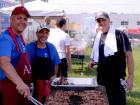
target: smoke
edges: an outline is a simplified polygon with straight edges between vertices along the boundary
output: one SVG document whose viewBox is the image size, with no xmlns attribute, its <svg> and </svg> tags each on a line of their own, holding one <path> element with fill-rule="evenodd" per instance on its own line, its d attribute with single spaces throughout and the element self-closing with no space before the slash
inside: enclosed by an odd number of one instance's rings
<svg viewBox="0 0 140 105">
<path fill-rule="evenodd" d="M 92 47 L 95 35 L 95 25 L 96 27 L 95 23 L 94 19 L 95 21 L 94 17 L 85 17 L 82 21 L 81 25 L 82 23 L 81 32 L 77 32 L 73 33 L 75 34 L 73 39 L 72 39 L 71 43 L 73 50 L 72 52 L 75 54 L 75 53 L 81 55 L 83 55 L 86 48 L 88 47 Z"/>
<path fill-rule="evenodd" d="M 24 30 L 23 35 L 25 42 L 27 43 L 37 40 L 36 35 L 37 28 L 39 24 L 38 22 L 37 22 L 33 19 L 29 19 L 28 21 L 28 25 L 26 29 Z"/>
</svg>

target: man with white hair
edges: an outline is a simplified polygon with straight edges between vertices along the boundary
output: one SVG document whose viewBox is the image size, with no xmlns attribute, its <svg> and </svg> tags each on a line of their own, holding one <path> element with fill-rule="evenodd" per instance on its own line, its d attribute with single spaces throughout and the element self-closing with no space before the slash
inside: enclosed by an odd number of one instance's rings
<svg viewBox="0 0 140 105">
<path fill-rule="evenodd" d="M 129 90 L 131 90 L 133 86 L 134 70 L 134 63 L 133 56 L 132 52 L 131 45 L 127 37 L 124 32 L 117 30 L 112 26 L 110 24 L 110 19 L 107 13 L 102 11 L 97 13 L 95 18 L 99 28 L 99 30 L 96 37 L 94 42 L 93 49 L 88 66 L 91 69 L 94 65 L 96 63 L 98 64 L 97 71 L 97 81 L 99 85 L 101 85 L 105 86 L 107 94 L 109 101 L 109 105 L 126 105 L 126 101 L 125 90 L 126 87 Z M 122 81 L 125 81 L 126 71 L 126 62 L 127 64 L 128 70 L 128 74 L 127 83 L 125 89 L 123 86 Z"/>
</svg>

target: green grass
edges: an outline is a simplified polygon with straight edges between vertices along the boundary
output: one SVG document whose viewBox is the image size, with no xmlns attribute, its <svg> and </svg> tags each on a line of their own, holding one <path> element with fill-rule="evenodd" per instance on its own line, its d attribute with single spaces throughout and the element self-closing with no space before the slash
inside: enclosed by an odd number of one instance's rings
<svg viewBox="0 0 140 105">
<path fill-rule="evenodd" d="M 134 80 L 134 87 L 132 91 L 127 93 L 127 105 L 140 105 L 140 46 L 135 47 L 133 48 L 133 52 L 135 64 Z M 69 71 L 69 77 L 86 77 L 91 78 L 96 76 L 96 68 L 95 66 L 94 70 L 88 70 L 87 66 L 88 64 L 89 59 L 91 51 L 91 48 L 87 48 L 85 52 L 84 65 L 83 70 L 79 70 L 80 67 L 81 69 L 81 65 L 75 64 L 73 66 L 73 70 Z"/>
<path fill-rule="evenodd" d="M 133 52 L 135 64 L 135 68 L 134 77 L 135 75 L 134 80 L 134 86 L 133 91 L 129 92 L 127 95 L 127 105 L 140 105 L 140 70 L 139 72 L 140 68 L 140 53 L 139 55 L 140 51 L 140 47 L 135 47 L 134 49 L 133 47 Z"/>
</svg>

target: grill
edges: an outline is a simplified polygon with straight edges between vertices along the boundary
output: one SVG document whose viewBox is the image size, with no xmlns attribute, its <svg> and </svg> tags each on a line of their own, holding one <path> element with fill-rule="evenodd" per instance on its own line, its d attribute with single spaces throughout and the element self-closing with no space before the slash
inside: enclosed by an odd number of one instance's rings
<svg viewBox="0 0 140 105">
<path fill-rule="evenodd" d="M 77 82 L 73 82 L 73 84 L 67 85 L 55 85 L 53 81 L 52 84 L 52 92 L 50 96 L 47 101 L 47 105 L 57 105 L 58 102 L 58 105 L 109 105 L 106 93 L 104 86 L 100 86 L 95 83 L 96 82 L 95 79 L 90 78 L 67 78 L 72 81 L 72 80 L 79 81 L 81 79 L 81 82 L 77 83 L 79 84 L 74 84 Z M 87 84 L 82 80 L 87 80 Z M 83 81 L 83 85 L 82 83 Z"/>
<path fill-rule="evenodd" d="M 53 90 L 51 96 L 48 98 L 47 105 L 58 105 L 55 103 L 58 103 L 60 105 L 109 105 L 105 90 L 106 89 L 102 86 L 92 87 L 77 87 L 73 86 L 75 87 L 53 87 Z"/>
</svg>

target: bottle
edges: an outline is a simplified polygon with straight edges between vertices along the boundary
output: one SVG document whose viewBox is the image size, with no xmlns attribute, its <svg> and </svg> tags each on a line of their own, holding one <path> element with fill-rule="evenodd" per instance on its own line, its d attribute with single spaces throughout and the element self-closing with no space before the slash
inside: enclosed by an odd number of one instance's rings
<svg viewBox="0 0 140 105">
<path fill-rule="evenodd" d="M 34 84 L 32 83 L 29 84 L 31 96 L 33 95 L 34 89 Z"/>
<path fill-rule="evenodd" d="M 120 79 L 120 82 L 126 92 L 128 92 L 127 85 L 127 84 L 126 80 L 122 79 Z"/>
</svg>

